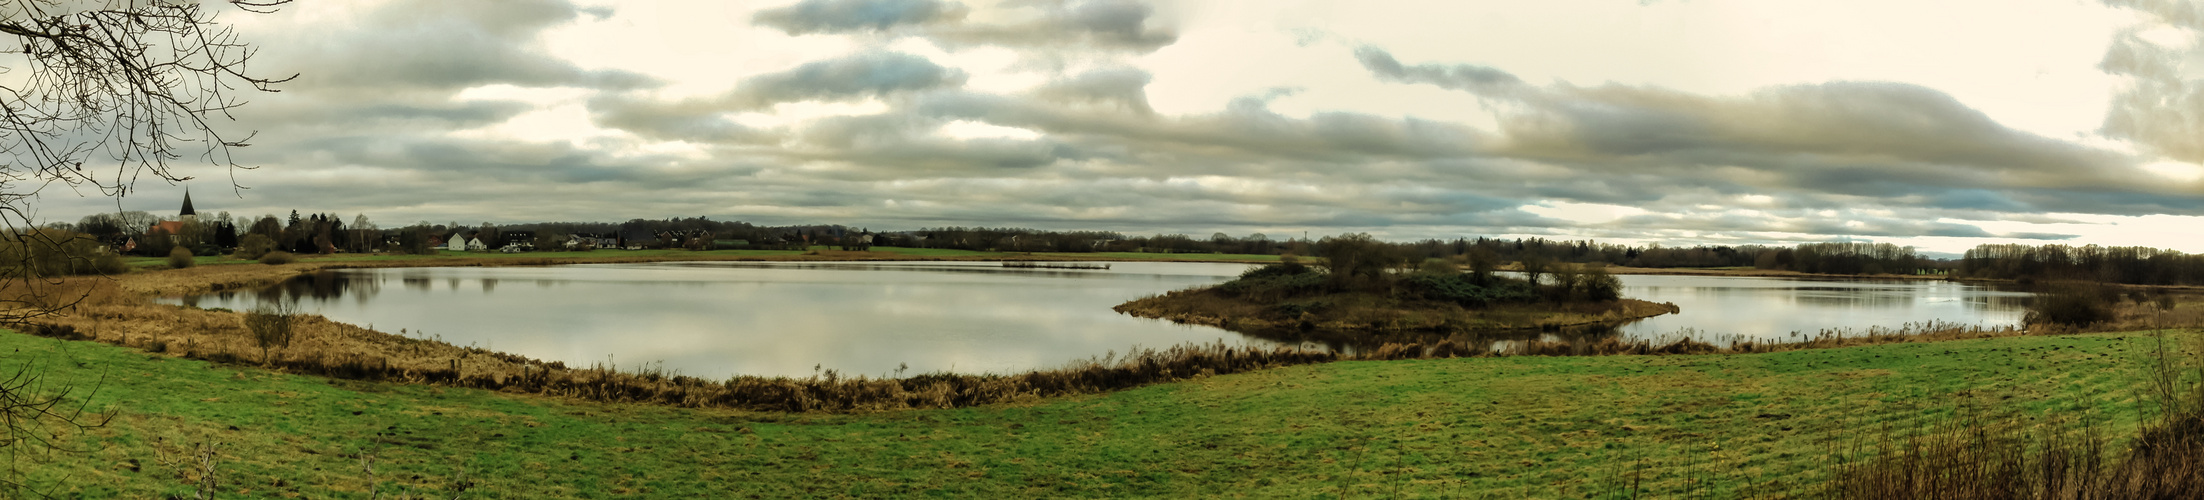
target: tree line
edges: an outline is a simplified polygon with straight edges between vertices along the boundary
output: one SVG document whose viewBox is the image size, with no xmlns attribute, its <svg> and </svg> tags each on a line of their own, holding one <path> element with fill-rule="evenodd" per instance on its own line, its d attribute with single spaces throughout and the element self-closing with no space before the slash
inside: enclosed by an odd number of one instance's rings
<svg viewBox="0 0 2204 500">
<path fill-rule="evenodd" d="M 124 241 L 136 244 L 128 253 L 161 257 L 180 247 L 198 255 L 214 255 L 249 247 L 255 252 L 280 250 L 296 253 L 356 252 L 433 253 L 431 245 L 461 234 L 503 243 L 505 233 L 526 232 L 537 250 L 568 250 L 569 235 L 586 235 L 620 242 L 621 246 L 715 248 L 799 249 L 822 245 L 847 247 L 880 246 L 1010 252 L 1087 253 L 1091 252 L 1204 253 L 1318 256 L 1345 239 L 1272 238 L 1260 233 L 1237 237 L 1218 232 L 1203 239 L 1183 234 L 1132 236 L 1110 231 L 1056 231 L 1022 228 L 944 227 L 888 232 L 838 225 L 761 226 L 739 221 L 717 221 L 702 217 L 630 220 L 623 222 L 552 222 L 466 225 L 419 222 L 386 230 L 360 214 L 348 220 L 334 213 L 303 213 L 293 210 L 286 216 L 236 217 L 226 212 L 166 226 L 162 217 L 140 211 L 94 214 L 73 223 L 47 224 L 43 238 L 72 233 L 120 250 Z M 1830 274 L 1942 274 L 1985 279 L 2069 279 L 2149 285 L 2204 285 L 2204 256 L 2148 247 L 1988 244 L 1971 249 L 1958 260 L 1929 259 L 1911 247 L 1871 242 L 1806 243 L 1794 246 L 1753 245 L 1672 247 L 1533 238 L 1465 237 L 1398 242 L 1354 238 L 1357 245 L 1372 244 L 1408 263 L 1437 259 L 1459 262 L 1604 264 L 1643 268 L 1734 267 Z M 706 235 L 704 242 L 662 239 L 668 235 Z"/>
<path fill-rule="evenodd" d="M 1985 244 L 1965 252 L 1957 264 L 1956 275 L 1973 278 L 2027 280 L 2072 280 L 2145 285 L 2204 285 L 2204 255 L 2188 254 L 2174 250 L 2143 247 L 2125 247 L 2049 245 Z"/>
</svg>

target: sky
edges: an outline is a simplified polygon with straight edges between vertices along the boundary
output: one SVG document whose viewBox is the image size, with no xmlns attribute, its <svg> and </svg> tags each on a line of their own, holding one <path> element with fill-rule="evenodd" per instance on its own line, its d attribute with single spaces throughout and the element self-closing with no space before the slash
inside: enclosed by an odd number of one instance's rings
<svg viewBox="0 0 2204 500">
<path fill-rule="evenodd" d="M 1212 0 L 390 1 L 306 0 L 272 14 L 223 13 L 259 51 L 249 68 L 260 75 L 300 75 L 217 125 L 258 135 L 236 157 L 251 170 L 189 165 L 183 184 L 142 181 L 121 202 L 95 193 L 43 192 L 37 217 L 63 221 L 118 208 L 171 214 L 187 186 L 201 212 L 363 214 L 378 224 L 591 221 L 700 216 L 765 224 L 829 223 L 888 230 L 960 225 L 1291 237 L 1367 232 L 1389 240 L 1498 236 L 1670 245 L 1882 241 L 1953 253 L 1984 243 L 2144 245 L 2204 253 L 2204 4 L 2166 0 L 1742 1 L 1675 0 L 1423 1 Z"/>
</svg>

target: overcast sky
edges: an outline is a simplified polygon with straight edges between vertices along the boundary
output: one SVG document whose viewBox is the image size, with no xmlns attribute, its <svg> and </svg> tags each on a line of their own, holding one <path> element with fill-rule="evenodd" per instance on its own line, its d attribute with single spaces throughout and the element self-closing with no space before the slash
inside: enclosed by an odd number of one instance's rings
<svg viewBox="0 0 2204 500">
<path fill-rule="evenodd" d="M 260 132 L 239 160 L 263 168 L 232 173 L 210 167 L 184 170 L 199 210 L 251 214 L 301 212 L 363 213 L 379 224 L 626 220 L 698 215 L 768 224 L 836 223 L 890 230 L 951 225 L 1280 236 L 1370 232 L 1389 239 L 1523 236 L 1679 245 L 1874 239 L 1950 253 L 1987 242 L 2149 245 L 2204 252 L 2204 49 L 2204 6 L 2167 0 L 1789 1 L 850 0 L 581 2 L 306 0 L 271 15 L 224 14 L 263 49 L 252 65 L 260 74 L 301 74 L 278 94 L 257 95 L 227 128 Z M 116 207 L 113 199 L 47 192 L 39 217 L 63 221 Z M 141 183 L 123 208 L 171 214 L 184 187 Z"/>
</svg>

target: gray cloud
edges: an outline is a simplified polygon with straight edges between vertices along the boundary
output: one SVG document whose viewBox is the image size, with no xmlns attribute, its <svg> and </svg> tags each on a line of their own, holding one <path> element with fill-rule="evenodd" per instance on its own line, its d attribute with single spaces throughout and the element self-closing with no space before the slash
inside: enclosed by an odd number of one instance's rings
<svg viewBox="0 0 2204 500">
<path fill-rule="evenodd" d="M 1274 94 L 1235 98 L 1220 110 L 1188 114 L 1157 113 L 1147 94 L 1152 75 L 1111 58 L 1167 46 L 1178 37 L 1148 4 L 1122 1 L 1025 1 L 982 13 L 949 1 L 809 1 L 759 14 L 753 22 L 789 33 L 850 36 L 870 51 L 722 84 L 725 91 L 693 99 L 657 99 L 647 77 L 581 68 L 546 53 L 537 35 L 594 13 L 549 0 L 512 4 L 512 11 L 469 3 L 400 2 L 339 24 L 275 36 L 261 67 L 310 74 L 282 93 L 257 99 L 239 118 L 265 133 L 250 152 L 272 167 L 247 173 L 244 201 L 196 193 L 195 202 L 235 213 L 306 211 L 366 212 L 380 222 L 602 220 L 699 214 L 767 223 L 832 222 L 896 229 L 930 225 L 1003 225 L 1203 234 L 1372 231 L 1390 238 L 1516 235 L 1649 239 L 1667 242 L 1793 243 L 1831 236 L 2064 239 L 2048 232 L 1996 233 L 1973 221 L 2066 222 L 2038 212 L 2204 214 L 2204 196 L 2137 172 L 2130 156 L 2013 130 L 1937 90 L 1895 82 L 1840 82 L 1772 87 L 1730 97 L 1624 85 L 1530 84 L 1502 69 L 1468 64 L 1405 63 L 1378 47 L 1359 48 L 1353 56 L 1376 80 L 1473 92 L 1499 114 L 1496 127 L 1334 110 L 1290 115 L 1271 109 Z M 457 132 L 502 122 L 535 108 L 524 102 L 456 98 L 461 89 L 493 85 L 581 88 L 594 124 L 633 133 L 540 142 Z M 1079 59 L 1083 68 L 1020 92 L 994 93 L 965 88 L 965 73 L 917 56 L 876 51 L 900 37 L 924 37 L 951 49 L 983 45 L 1009 48 L 1019 58 Z M 746 127 L 728 117 L 788 102 L 878 100 L 886 110 L 764 127 Z M 1600 224 L 1550 218 L 1521 209 L 1551 200 L 1630 206 L 1652 212 Z M 1032 131 L 1036 137 L 954 138 L 942 128 L 962 120 Z M 2106 63 L 2140 80 L 2171 55 L 2137 49 L 2132 62 Z M 2178 146 L 2181 128 L 2132 132 Z M 2169 118 L 2137 113 L 2132 119 L 2160 126 Z"/>
<path fill-rule="evenodd" d="M 790 70 L 756 76 L 719 95 L 671 102 L 660 102 L 626 94 L 599 95 L 588 103 L 595 121 L 601 126 L 624 129 L 652 138 L 714 143 L 769 143 L 779 139 L 779 133 L 755 129 L 726 120 L 725 113 L 763 109 L 779 103 L 809 101 L 844 101 L 866 98 L 882 98 L 904 93 L 961 86 L 967 77 L 962 71 L 938 65 L 922 57 L 892 52 L 870 52 L 803 64 Z"/>
<path fill-rule="evenodd" d="M 1143 115 L 1154 114 L 1144 89 L 1153 78 L 1148 72 L 1135 68 L 1109 68 L 1093 70 L 1043 85 L 1035 90 L 1034 94 L 1044 99 L 1062 103 L 1108 105 L 1126 111 Z"/>
<path fill-rule="evenodd" d="M 791 6 L 760 11 L 752 17 L 754 23 L 780 29 L 792 35 L 819 33 L 843 33 L 867 31 L 882 31 L 901 26 L 961 21 L 967 11 L 960 3 L 932 0 L 806 0 Z"/>
<path fill-rule="evenodd" d="M 1040 0 L 1031 5 L 1041 13 L 1034 19 L 1023 23 L 996 26 L 964 25 L 945 27 L 930 33 L 933 38 L 954 44 L 987 44 L 1040 47 L 1059 46 L 1088 46 L 1148 52 L 1176 42 L 1178 37 L 1174 30 L 1150 26 L 1155 9 L 1144 2 L 1133 0 Z"/>
<path fill-rule="evenodd" d="M 1378 48 L 1365 46 L 1354 51 L 1358 61 L 1382 81 L 1397 83 L 1420 83 L 1431 84 L 1442 88 L 1480 93 L 1500 90 L 1522 84 L 1521 80 L 1510 73 L 1490 67 L 1463 64 L 1449 65 L 1403 65 L 1388 52 Z"/>
<path fill-rule="evenodd" d="M 1178 34 L 1170 28 L 1155 26 L 1155 9 L 1147 3 L 1135 0 L 1037 0 L 1006 3 L 999 7 L 1004 22 L 989 24 L 967 22 L 968 7 L 958 3 L 935 0 L 806 0 L 792 6 L 762 11 L 753 17 L 753 23 L 778 29 L 791 35 L 871 33 L 893 37 L 912 36 L 926 38 L 949 47 L 989 45 L 1025 48 L 1079 48 L 1149 52 L 1176 42 Z"/>
<path fill-rule="evenodd" d="M 729 120 L 723 116 L 730 109 L 696 102 L 658 102 L 625 95 L 610 95 L 591 99 L 589 103 L 593 121 L 599 126 L 620 129 L 653 139 L 728 144 L 763 144 L 778 140 L 779 134 L 773 131 L 755 129 Z"/>
<path fill-rule="evenodd" d="M 2104 135 L 2132 141 L 2150 150 L 2181 161 L 2204 164 L 2204 115 L 2194 111 L 2204 108 L 2204 80 L 2196 77 L 2203 68 L 2197 67 L 2198 60 L 2204 57 L 2204 46 L 2166 47 L 2141 37 L 2141 30 L 2150 27 L 2164 27 L 2183 31 L 2192 36 L 2204 36 L 2204 5 L 2166 0 L 2104 0 L 2107 5 L 2132 9 L 2142 13 L 2151 22 L 2125 30 L 2114 39 L 2099 66 L 2106 72 L 2124 78 L 2128 84 L 2113 99 L 2102 128 Z"/>
<path fill-rule="evenodd" d="M 1502 101 L 1496 137 L 1483 154 L 1555 164 L 1601 174 L 1656 173 L 1673 178 L 1662 184 L 1731 185 L 1753 192 L 1831 193 L 1957 208 L 2033 211 L 2058 207 L 2093 213 L 2150 213 L 2179 205 L 2125 202 L 2122 198 L 2178 197 L 2195 193 L 2139 170 L 2133 156 L 2022 132 L 2005 126 L 1937 90 L 1910 84 L 1883 82 L 1839 82 L 1769 87 L 1741 97 L 1709 97 L 1656 88 L 1617 85 L 1528 87 L 1501 70 L 1469 65 L 1404 65 L 1380 49 L 1365 47 L 1356 52 L 1363 65 L 1381 80 L 1463 90 Z"/>
<path fill-rule="evenodd" d="M 1303 119 L 1283 116 L 1269 110 L 1265 100 L 1252 97 L 1235 100 L 1219 113 L 1178 117 L 1146 116 L 1132 110 L 1101 110 L 1063 106 L 1032 99 L 972 93 L 944 93 L 923 96 L 912 104 L 912 112 L 954 119 L 965 119 L 1036 130 L 1097 147 L 1112 145 L 1158 159 L 1167 155 L 1201 156 L 1226 168 L 1235 163 L 1289 160 L 1323 163 L 1357 162 L 1383 158 L 1438 158 L 1472 156 L 1479 134 L 1468 128 L 1453 124 L 1412 119 L 1397 119 L 1357 113 L 1322 112 Z"/>
<path fill-rule="evenodd" d="M 492 4 L 427 0 L 400 0 L 370 13 L 342 32 L 283 33 L 283 50 L 265 52 L 255 65 L 266 71 L 301 74 L 296 86 L 313 88 L 322 93 L 335 92 L 380 96 L 420 91 L 441 92 L 499 83 L 530 87 L 571 86 L 610 89 L 630 89 L 656 85 L 649 78 L 622 71 L 587 71 L 536 48 L 535 35 L 543 29 L 572 22 L 580 12 L 571 4 L 557 0 L 527 0 Z"/>
<path fill-rule="evenodd" d="M 1848 212 L 1832 217 L 1809 213 L 1767 214 L 1716 213 L 1685 213 L 1636 214 L 1599 225 L 1606 228 L 1623 231 L 1650 228 L 1745 235 L 1767 233 L 1786 233 L 1804 235 L 1843 235 L 1873 237 L 1913 237 L 2002 238 L 2048 240 L 2072 239 L 2074 235 L 2042 233 L 1993 233 L 1975 225 Z"/>
<path fill-rule="evenodd" d="M 963 72 L 938 65 L 923 57 L 893 52 L 875 52 L 804 64 L 791 70 L 754 77 L 737 87 L 727 98 L 733 105 L 754 108 L 785 102 L 816 100 L 833 101 L 865 97 L 877 97 L 895 93 L 962 85 L 967 77 Z"/>
</svg>

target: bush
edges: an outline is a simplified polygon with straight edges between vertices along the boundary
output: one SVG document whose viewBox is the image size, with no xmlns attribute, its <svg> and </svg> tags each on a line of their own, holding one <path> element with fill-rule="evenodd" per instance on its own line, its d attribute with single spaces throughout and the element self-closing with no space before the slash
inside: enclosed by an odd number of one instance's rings
<svg viewBox="0 0 2204 500">
<path fill-rule="evenodd" d="M 1556 303 L 1562 303 L 1580 300 L 1583 296 L 1582 269 L 1572 264 L 1561 263 L 1550 265 L 1548 273 L 1550 284 L 1545 286 L 1543 290 L 1548 299 Z"/>
<path fill-rule="evenodd" d="M 1324 238 L 1318 242 L 1318 254 L 1324 258 L 1330 280 L 1337 290 L 1377 290 L 1388 284 L 1387 270 L 1396 266 L 1405 260 L 1393 246 L 1376 240 L 1368 234 L 1357 233 Z"/>
<path fill-rule="evenodd" d="M 50 229 L 39 229 L 27 232 L 15 233 L 0 239 L 0 260 L 23 263 L 31 274 L 43 277 L 96 274 L 119 274 L 128 271 L 120 256 L 89 235 Z"/>
<path fill-rule="evenodd" d="M 192 267 L 195 263 L 195 256 L 191 250 L 182 246 L 178 246 L 171 250 L 166 259 L 167 264 L 174 269 L 180 269 Z"/>
<path fill-rule="evenodd" d="M 247 328 L 261 352 L 262 363 L 266 363 L 268 352 L 271 348 L 288 348 L 295 335 L 293 326 L 298 315 L 294 306 L 289 303 L 279 301 L 272 305 L 266 305 L 246 314 L 244 321 Z M 282 252 L 273 252 L 270 256 L 280 253 L 289 256 Z M 267 256 L 263 256 L 264 263 Z"/>
<path fill-rule="evenodd" d="M 1605 302 L 1618 300 L 1622 298 L 1621 294 L 1622 284 L 1620 279 L 1610 274 L 1602 267 L 1593 267 L 1586 270 L 1580 277 L 1580 288 L 1583 300 L 1598 302 Z"/>
<path fill-rule="evenodd" d="M 295 256 L 289 252 L 279 251 L 270 251 L 261 256 L 258 260 L 263 264 L 274 265 L 278 265 L 287 264 L 295 261 Z"/>
<path fill-rule="evenodd" d="M 233 253 L 234 257 L 245 260 L 257 260 L 274 249 L 275 243 L 271 238 L 260 234 L 251 234 L 244 237 L 239 243 L 238 249 Z"/>
<path fill-rule="evenodd" d="M 1217 289 L 1226 294 L 1261 301 L 1273 301 L 1287 298 L 1321 293 L 1327 290 L 1327 274 L 1304 268 L 1297 272 L 1285 269 L 1281 266 L 1267 266 L 1247 271 L 1242 278 L 1218 285 Z"/>
<path fill-rule="evenodd" d="M 2026 324 L 2052 324 L 2078 326 L 2085 326 L 2113 319 L 2112 305 L 2120 296 L 2103 285 L 2093 284 L 2070 283 L 2058 285 L 2038 295 L 2030 305 L 2024 319 Z"/>
<path fill-rule="evenodd" d="M 1537 300 L 1540 296 L 1536 288 L 1526 281 L 1496 276 L 1489 278 L 1481 283 L 1472 276 L 1459 274 L 1445 275 L 1417 274 L 1402 280 L 1408 292 L 1424 299 L 1452 302 L 1465 307 L 1483 307 L 1497 303 L 1526 302 Z"/>
<path fill-rule="evenodd" d="M 1239 276 L 1239 280 L 1258 279 L 1279 276 L 1287 276 L 1303 274 L 1313 272 L 1313 269 L 1299 263 L 1297 259 L 1286 257 L 1281 259 L 1280 263 L 1250 268 Z"/>
</svg>

